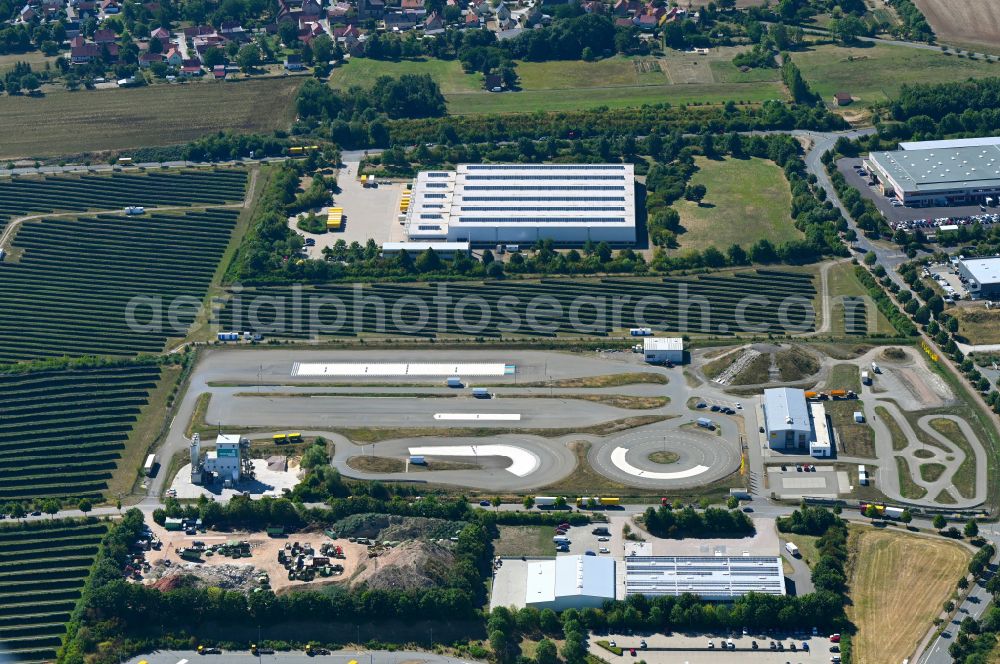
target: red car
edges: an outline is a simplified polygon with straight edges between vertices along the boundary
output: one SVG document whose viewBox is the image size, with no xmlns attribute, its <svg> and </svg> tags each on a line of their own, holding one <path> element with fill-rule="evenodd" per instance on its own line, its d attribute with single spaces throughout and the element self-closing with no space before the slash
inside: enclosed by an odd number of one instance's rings
<svg viewBox="0 0 1000 664">
<path fill-rule="evenodd" d="M 634 657 L 636 656 L 636 651 L 634 648 L 630 648 L 629 650 L 629 654 Z"/>
<path fill-rule="evenodd" d="M 839 643 L 841 640 L 841 634 L 837 633 L 832 635 L 829 638 L 830 642 L 835 643 Z"/>
</svg>

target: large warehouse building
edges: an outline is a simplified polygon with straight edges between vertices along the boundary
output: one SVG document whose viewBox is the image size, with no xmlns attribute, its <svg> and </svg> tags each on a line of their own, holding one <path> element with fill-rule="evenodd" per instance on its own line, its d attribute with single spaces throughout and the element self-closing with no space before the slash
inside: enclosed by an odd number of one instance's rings
<svg viewBox="0 0 1000 664">
<path fill-rule="evenodd" d="M 549 608 L 558 611 L 574 608 L 600 607 L 607 600 L 615 600 L 615 562 L 613 558 L 581 555 L 559 556 L 554 559 L 529 562 L 527 568 L 525 606 L 541 609 Z"/>
<path fill-rule="evenodd" d="M 959 260 L 958 265 L 959 274 L 966 279 L 966 285 L 971 295 L 991 300 L 1000 298 L 1000 257 L 988 257 L 986 258 L 971 258 Z"/>
<path fill-rule="evenodd" d="M 667 595 L 674 596 L 690 593 L 711 601 L 730 601 L 751 592 L 773 595 L 785 595 L 785 584 L 781 558 L 776 556 L 630 556 L 625 559 L 625 596 L 638 594 L 649 596 Z"/>
<path fill-rule="evenodd" d="M 424 171 L 417 175 L 403 219 L 408 239 L 415 242 L 431 241 L 468 242 L 480 246 L 500 244 L 530 244 L 542 239 L 550 239 L 559 246 L 579 246 L 590 240 L 624 247 L 636 242 L 634 172 L 632 164 L 574 164 L 552 165 L 516 164 L 459 165 L 455 171 Z"/>
<path fill-rule="evenodd" d="M 807 452 L 814 457 L 831 457 L 833 450 L 833 440 L 824 407 L 821 403 L 807 403 L 804 390 L 792 388 L 771 388 L 764 391 L 763 402 L 765 433 L 770 449 L 791 452 Z"/>
<path fill-rule="evenodd" d="M 1000 137 L 986 137 L 984 138 L 916 142 L 900 144 L 900 150 L 892 152 L 871 152 L 863 162 L 872 183 L 878 185 L 885 195 L 895 197 L 907 206 L 926 206 L 996 202 L 1000 196 Z"/>
</svg>

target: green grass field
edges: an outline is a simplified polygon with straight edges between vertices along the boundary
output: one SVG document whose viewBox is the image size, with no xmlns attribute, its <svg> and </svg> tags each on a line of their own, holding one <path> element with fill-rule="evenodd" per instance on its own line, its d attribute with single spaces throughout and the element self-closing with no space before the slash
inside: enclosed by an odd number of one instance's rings
<svg viewBox="0 0 1000 664">
<path fill-rule="evenodd" d="M 792 53 L 793 60 L 801 69 L 803 76 L 812 88 L 830 105 L 833 95 L 838 92 L 847 92 L 855 97 L 858 106 L 867 106 L 896 95 L 903 84 L 952 82 L 971 77 L 1000 76 L 1000 64 L 990 64 L 942 54 L 937 52 L 890 45 L 879 44 L 861 48 L 846 48 L 830 45 L 823 45 L 804 51 Z"/>
<path fill-rule="evenodd" d="M 683 231 L 677 235 L 681 251 L 688 249 L 702 249 L 711 246 L 724 250 L 733 243 L 748 247 L 759 239 L 765 238 L 776 244 L 803 236 L 794 226 L 790 215 L 791 195 L 788 184 L 780 168 L 771 161 L 755 158 L 743 160 L 735 159 L 713 160 L 697 157 L 696 162 L 700 169 L 692 176 L 690 184 L 704 184 L 708 193 L 700 205 L 690 201 L 680 200 L 673 205 L 680 215 Z"/>
<path fill-rule="evenodd" d="M 832 265 L 827 272 L 827 290 L 832 300 L 831 313 L 831 330 L 834 336 L 840 337 L 845 335 L 844 298 L 867 296 L 867 292 L 858 280 L 852 263 L 847 262 Z M 868 334 L 896 334 L 895 330 L 885 317 L 876 307 L 872 306 L 865 309 L 867 326 Z"/>
<path fill-rule="evenodd" d="M 459 62 L 431 59 L 391 61 L 378 61 L 361 58 L 353 60 L 335 71 L 331 77 L 331 86 L 342 89 L 355 85 L 371 85 L 379 75 L 399 76 L 410 73 L 428 73 L 437 81 L 446 98 L 450 114 L 501 113 L 572 110 L 602 106 L 616 108 L 661 103 L 719 103 L 730 100 L 756 102 L 785 97 L 775 69 L 740 73 L 727 59 L 703 58 L 697 66 L 679 56 L 674 59 L 634 58 L 618 57 L 592 62 L 575 61 L 519 62 L 517 66 L 520 90 L 515 92 L 492 93 L 482 90 L 482 75 L 464 73 Z"/>
<path fill-rule="evenodd" d="M 141 88 L 75 92 L 55 91 L 42 97 L 0 96 L 0 127 L 16 127 L 17 131 L 6 131 L 0 144 L 0 158 L 39 157 L 182 143 L 221 130 L 268 133 L 276 129 L 287 129 L 294 116 L 294 98 L 303 79 L 299 78 L 275 78 L 232 83 L 201 82 L 182 85 L 159 85 Z"/>
</svg>

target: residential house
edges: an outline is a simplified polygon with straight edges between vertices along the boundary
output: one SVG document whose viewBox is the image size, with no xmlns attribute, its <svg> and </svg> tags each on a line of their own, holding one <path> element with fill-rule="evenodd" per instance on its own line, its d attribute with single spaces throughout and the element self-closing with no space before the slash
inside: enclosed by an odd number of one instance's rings
<svg viewBox="0 0 1000 664">
<path fill-rule="evenodd" d="M 305 67 L 302 61 L 301 55 L 297 54 L 289 54 L 285 59 L 284 66 L 287 71 L 302 71 Z"/>
<path fill-rule="evenodd" d="M 370 18 L 378 20 L 384 16 L 385 12 L 385 4 L 384 0 L 358 0 L 357 4 L 358 10 L 358 15 L 359 19 L 365 20 Z"/>
<path fill-rule="evenodd" d="M 100 9 L 102 14 L 107 15 L 114 15 L 120 13 L 120 6 L 117 0 L 103 0 L 100 5 Z"/>
<path fill-rule="evenodd" d="M 249 35 L 239 21 L 223 21 L 220 27 L 219 33 L 224 39 L 241 43 L 249 39 Z"/>
<path fill-rule="evenodd" d="M 227 77 L 226 69 L 226 65 L 215 65 L 213 68 L 213 76 L 215 80 L 223 80 Z"/>
<path fill-rule="evenodd" d="M 29 5 L 25 5 L 19 13 L 18 20 L 23 23 L 29 23 L 33 21 L 38 15 L 34 8 L 30 7 Z"/>
<path fill-rule="evenodd" d="M 425 9 L 423 0 L 401 0 L 400 6 L 402 10 L 407 11 L 426 11 Z"/>
<path fill-rule="evenodd" d="M 196 58 L 182 59 L 181 71 L 181 75 L 186 76 L 199 76 L 203 75 L 202 62 Z"/>
<path fill-rule="evenodd" d="M 432 12 L 424 21 L 424 29 L 426 34 L 433 34 L 443 32 L 444 28 L 444 21 L 441 15 L 437 12 Z"/>
<path fill-rule="evenodd" d="M 183 57 L 180 51 L 176 48 L 170 48 L 166 54 L 164 59 L 169 66 L 176 67 L 182 66 L 183 62 Z"/>
<path fill-rule="evenodd" d="M 322 4 L 317 0 L 303 0 L 301 7 L 301 11 L 302 15 L 318 18 L 322 16 Z"/>
<path fill-rule="evenodd" d="M 348 18 L 353 8 L 348 2 L 335 2 L 327 12 L 327 17 L 331 23 L 344 23 Z"/>
<path fill-rule="evenodd" d="M 421 17 L 412 12 L 390 12 L 385 14 L 383 20 L 386 31 L 404 31 L 413 29 L 421 19 Z"/>
<path fill-rule="evenodd" d="M 117 37 L 113 31 L 108 29 L 99 29 L 94 32 L 92 40 L 96 44 L 100 45 L 112 43 L 116 41 Z"/>
<path fill-rule="evenodd" d="M 482 21 L 481 17 L 473 10 L 468 10 L 464 17 L 464 27 L 469 28 L 476 28 L 481 27 Z"/>
<path fill-rule="evenodd" d="M 620 27 L 629 28 L 634 26 L 632 19 L 624 17 L 616 18 L 614 22 L 616 27 Z"/>
<path fill-rule="evenodd" d="M 65 24 L 66 35 L 69 40 L 80 35 L 81 26 L 79 20 L 69 20 Z"/>
<path fill-rule="evenodd" d="M 215 29 L 211 26 L 205 25 L 195 26 L 183 28 L 183 33 L 186 39 L 193 39 L 197 37 L 202 36 L 217 34 Z"/>
<path fill-rule="evenodd" d="M 46 0 L 42 5 L 41 9 L 45 20 L 55 20 L 64 9 L 64 4 L 56 0 Z"/>
<path fill-rule="evenodd" d="M 93 16 L 97 16 L 99 10 L 97 4 L 96 0 L 82 0 L 76 4 L 76 13 L 78 18 L 83 19 Z"/>
<path fill-rule="evenodd" d="M 470 4 L 470 9 L 479 17 L 484 20 L 488 19 L 491 14 L 491 7 L 488 0 L 473 0 Z"/>
<path fill-rule="evenodd" d="M 162 27 L 160 27 L 150 32 L 150 38 L 159 40 L 162 42 L 168 42 L 170 38 L 170 32 Z"/>
<path fill-rule="evenodd" d="M 352 55 L 359 55 L 363 52 L 362 33 L 354 24 L 346 26 L 338 26 L 333 28 L 333 32 L 334 38 L 344 51 Z"/>
<path fill-rule="evenodd" d="M 310 43 L 312 40 L 321 35 L 326 34 L 324 29 L 318 20 L 307 20 L 303 17 L 299 18 L 300 28 L 298 35 L 299 40 L 306 44 Z"/>
<path fill-rule="evenodd" d="M 73 64 L 83 64 L 91 62 L 100 58 L 101 54 L 101 49 L 96 44 L 90 43 L 82 43 L 71 45 L 70 52 L 70 59 Z"/>
<path fill-rule="evenodd" d="M 138 60 L 140 68 L 147 69 L 154 63 L 159 62 L 163 62 L 164 58 L 163 53 L 153 53 L 145 52 L 138 55 Z"/>
<path fill-rule="evenodd" d="M 649 13 L 644 13 L 633 18 L 633 24 L 640 29 L 646 31 L 654 31 L 659 24 L 659 19 L 655 14 Z"/>
</svg>

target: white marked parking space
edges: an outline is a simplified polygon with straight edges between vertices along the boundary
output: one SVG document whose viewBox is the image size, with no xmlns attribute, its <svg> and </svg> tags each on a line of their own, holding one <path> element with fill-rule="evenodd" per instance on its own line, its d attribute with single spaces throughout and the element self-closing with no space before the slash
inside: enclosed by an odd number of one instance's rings
<svg viewBox="0 0 1000 664">
<path fill-rule="evenodd" d="M 349 363 L 294 363 L 292 371 L 292 376 L 348 376 L 352 377 L 363 376 L 388 377 L 424 376 L 448 377 L 453 376 L 499 376 L 512 375 L 516 369 L 514 365 L 498 363 Z"/>
<path fill-rule="evenodd" d="M 498 413 L 494 414 L 470 413 L 437 413 L 433 416 L 435 420 L 444 420 L 463 421 L 465 420 L 478 421 L 499 420 L 504 421 L 518 421 L 522 418 L 520 414 L 510 414 Z"/>
<path fill-rule="evenodd" d="M 643 470 L 634 466 L 625 459 L 629 449 L 622 447 L 617 447 L 611 454 L 612 463 L 620 469 L 634 476 L 650 479 L 656 479 L 669 480 L 690 478 L 701 474 L 710 469 L 706 466 L 698 465 L 682 471 L 670 472 L 659 472 Z"/>
<path fill-rule="evenodd" d="M 536 455 L 525 449 L 509 445 L 498 445 L 435 446 L 409 448 L 409 455 L 424 456 L 482 457 L 505 457 L 510 459 L 512 463 L 506 470 L 519 477 L 524 477 L 535 471 L 540 466 L 540 460 Z"/>
</svg>

